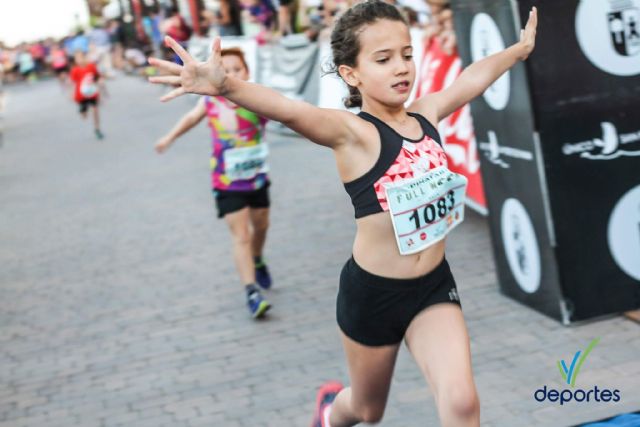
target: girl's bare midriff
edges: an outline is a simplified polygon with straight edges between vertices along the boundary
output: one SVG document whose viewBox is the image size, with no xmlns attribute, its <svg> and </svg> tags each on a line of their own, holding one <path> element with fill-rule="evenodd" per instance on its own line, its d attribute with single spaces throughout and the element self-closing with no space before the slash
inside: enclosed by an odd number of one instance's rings
<svg viewBox="0 0 640 427">
<path fill-rule="evenodd" d="M 353 256 L 357 263 L 365 270 L 373 274 L 385 277 L 403 279 L 420 277 L 430 272 L 442 262 L 445 250 L 445 239 L 438 242 L 418 253 L 410 255 L 400 255 L 396 242 L 392 223 L 388 212 L 379 212 L 356 220 L 357 230 L 353 248 Z"/>
</svg>

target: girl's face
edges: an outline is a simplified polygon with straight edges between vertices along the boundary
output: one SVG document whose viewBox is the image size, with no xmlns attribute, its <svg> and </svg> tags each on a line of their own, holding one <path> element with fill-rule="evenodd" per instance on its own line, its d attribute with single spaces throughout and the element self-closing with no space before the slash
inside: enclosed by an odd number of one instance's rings
<svg viewBox="0 0 640 427">
<path fill-rule="evenodd" d="M 352 81 L 346 80 L 351 85 L 357 87 L 362 95 L 364 101 L 368 99 L 374 100 L 383 104 L 395 106 L 404 104 L 410 95 L 414 82 L 416 73 L 409 29 L 403 22 L 383 19 L 364 27 L 359 36 L 360 48 L 356 68 L 346 67 L 351 70 L 346 74 Z"/>
<path fill-rule="evenodd" d="M 236 55 L 226 55 L 222 57 L 222 64 L 224 69 L 227 74 L 240 79 L 247 81 L 249 78 L 249 74 L 247 69 L 244 65 L 240 58 Z"/>
</svg>

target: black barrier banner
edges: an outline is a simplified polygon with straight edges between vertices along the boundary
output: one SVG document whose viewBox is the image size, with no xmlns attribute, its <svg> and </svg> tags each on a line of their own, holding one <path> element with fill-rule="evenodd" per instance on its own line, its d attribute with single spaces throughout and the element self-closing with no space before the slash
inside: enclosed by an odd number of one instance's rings
<svg viewBox="0 0 640 427">
<path fill-rule="evenodd" d="M 640 307 L 640 0 L 575 0 L 558 2 L 554 0 L 524 0 L 519 3 L 521 17 L 525 16 L 532 5 L 537 5 L 545 12 L 541 14 L 535 58 L 528 63 L 528 68 L 535 115 L 547 170 L 548 188 L 557 241 L 556 254 L 562 280 L 563 295 L 572 320 L 579 320 Z"/>
<path fill-rule="evenodd" d="M 553 247 L 553 232 L 544 199 L 544 166 L 535 143 L 533 118 L 525 68 L 518 64 L 499 79 L 480 97 L 471 104 L 476 136 L 481 154 L 481 170 L 487 193 L 490 226 L 500 285 L 502 292 L 557 319 L 563 318 L 560 290 Z M 518 35 L 510 0 L 469 1 L 465 0 L 453 0 L 452 5 L 460 55 L 466 65 L 498 52 L 516 42 Z"/>
<path fill-rule="evenodd" d="M 603 111 L 618 107 L 621 102 L 637 102 L 640 96 L 640 0 L 520 0 L 519 11 L 523 21 L 533 5 L 540 7 L 539 28 L 534 56 L 526 63 L 531 79 L 531 92 L 537 112 L 563 111 L 581 105 L 596 105 Z"/>
<path fill-rule="evenodd" d="M 630 147 L 634 145 L 640 150 L 640 120 L 629 118 L 625 110 L 596 111 L 582 108 L 556 113 L 554 121 L 540 121 L 546 125 L 541 131 L 545 155 L 548 163 L 548 185 L 558 244 L 556 251 L 562 278 L 563 293 L 573 319 L 580 320 L 604 314 L 630 310 L 639 307 L 640 283 L 640 157 L 616 156 L 623 150 L 618 141 L 627 140 Z"/>
<path fill-rule="evenodd" d="M 517 65 L 471 106 L 483 156 L 482 172 L 486 187 L 496 259 L 503 292 L 566 323 L 637 308 L 640 304 L 640 38 L 640 0 L 523 0 L 519 1 L 493 0 L 470 2 L 459 0 L 452 2 L 462 57 L 468 62 L 487 56 L 516 41 L 517 32 L 523 25 L 533 4 L 541 9 L 536 49 L 525 65 Z M 540 267 L 540 286 L 533 287 L 530 273 L 533 267 Z M 541 254 L 539 264 L 531 261 L 536 250 Z"/>
</svg>

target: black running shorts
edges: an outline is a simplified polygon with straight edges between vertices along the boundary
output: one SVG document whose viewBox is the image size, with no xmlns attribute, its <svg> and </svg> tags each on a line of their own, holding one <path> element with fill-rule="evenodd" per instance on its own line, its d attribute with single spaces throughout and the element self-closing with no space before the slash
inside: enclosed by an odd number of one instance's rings
<svg viewBox="0 0 640 427">
<path fill-rule="evenodd" d="M 366 346 L 380 346 L 397 344 L 401 342 L 411 321 L 422 311 L 428 307 L 440 303 L 451 303 L 460 305 L 456 284 L 448 264 L 445 259 L 432 271 L 421 277 L 410 279 L 397 279 L 378 276 L 368 272 L 361 268 L 352 257 L 347 262 L 341 272 L 337 305 L 337 322 L 342 331 L 353 340 Z"/>
<path fill-rule="evenodd" d="M 255 208 L 266 208 L 270 207 L 270 202 L 268 188 L 269 184 L 268 184 L 258 190 L 252 191 L 227 191 L 215 190 L 213 191 L 219 218 L 223 217 L 227 214 L 238 211 L 246 207 Z"/>
<path fill-rule="evenodd" d="M 98 98 L 94 98 L 92 99 L 86 99 L 78 102 L 79 110 L 80 113 L 84 113 L 88 111 L 89 106 L 97 106 L 98 102 Z"/>
</svg>

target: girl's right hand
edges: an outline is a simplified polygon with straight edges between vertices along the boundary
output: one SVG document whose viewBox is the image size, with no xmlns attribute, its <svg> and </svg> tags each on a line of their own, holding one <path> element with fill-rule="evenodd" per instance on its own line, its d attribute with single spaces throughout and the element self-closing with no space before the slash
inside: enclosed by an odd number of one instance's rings
<svg viewBox="0 0 640 427">
<path fill-rule="evenodd" d="M 183 61 L 183 66 L 167 61 L 149 57 L 149 63 L 165 73 L 165 75 L 149 77 L 149 81 L 153 83 L 169 84 L 178 87 L 161 97 L 161 101 L 168 101 L 186 93 L 193 93 L 212 96 L 225 94 L 226 75 L 222 64 L 220 42 L 220 37 L 216 38 L 213 43 L 212 54 L 206 62 L 198 62 L 178 43 L 173 38 L 166 36 L 165 41 Z"/>
<path fill-rule="evenodd" d="M 523 61 L 526 60 L 535 47 L 536 32 L 538 19 L 537 9 L 535 6 L 531 9 L 527 23 L 524 29 L 521 30 L 520 35 L 520 39 L 519 44 L 522 48 L 522 52 L 519 59 Z"/>
</svg>

